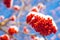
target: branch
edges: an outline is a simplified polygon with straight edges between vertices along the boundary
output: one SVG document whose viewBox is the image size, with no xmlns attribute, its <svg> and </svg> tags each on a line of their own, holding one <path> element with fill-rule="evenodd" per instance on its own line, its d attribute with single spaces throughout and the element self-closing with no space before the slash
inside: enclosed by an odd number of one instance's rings
<svg viewBox="0 0 60 40">
<path fill-rule="evenodd" d="M 46 40 L 49 40 L 44 36 L 42 37 Z"/>
</svg>

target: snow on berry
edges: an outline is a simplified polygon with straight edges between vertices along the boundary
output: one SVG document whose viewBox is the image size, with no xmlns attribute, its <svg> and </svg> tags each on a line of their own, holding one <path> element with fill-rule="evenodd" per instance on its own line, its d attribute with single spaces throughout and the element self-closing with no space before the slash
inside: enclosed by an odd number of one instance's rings
<svg viewBox="0 0 60 40">
<path fill-rule="evenodd" d="M 31 35 L 31 37 L 33 40 L 36 36 L 37 35 Z"/>
<path fill-rule="evenodd" d="M 43 37 L 39 37 L 34 35 L 31 35 L 31 39 L 34 40 L 44 40 L 44 38 Z"/>
<path fill-rule="evenodd" d="M 37 7 L 39 10 L 47 8 L 46 7 L 43 3 L 39 3 Z"/>
<path fill-rule="evenodd" d="M 14 26 L 10 26 L 8 30 L 8 33 L 11 35 L 18 33 L 19 30 L 18 27 Z"/>
<path fill-rule="evenodd" d="M 9 35 L 5 34 L 1 36 L 0 35 L 0 40 L 10 40 Z"/>
<path fill-rule="evenodd" d="M 23 31 L 26 35 L 27 33 L 28 35 L 29 31 L 26 26 L 24 26 Z"/>
<path fill-rule="evenodd" d="M 41 35 L 46 36 L 52 34 L 52 33 L 56 33 L 57 32 L 57 28 L 55 22 L 53 22 L 53 18 L 51 16 L 47 15 L 45 16 L 44 14 L 31 12 L 27 15 L 26 20 L 26 21 L 30 26 L 31 24 L 32 28 L 34 28 L 37 33 L 38 31 Z"/>
<path fill-rule="evenodd" d="M 35 14 L 29 14 L 31 15 L 27 16 L 27 20 L 26 18 L 27 23 L 29 23 L 34 15 Z"/>
<path fill-rule="evenodd" d="M 15 21 L 16 20 L 16 16 L 14 15 L 10 17 L 11 22 L 12 21 Z"/>
<path fill-rule="evenodd" d="M 0 17 L 0 20 L 3 20 L 4 18 L 4 16 L 2 14 Z"/>
<path fill-rule="evenodd" d="M 13 7 L 14 11 L 15 9 L 16 11 L 20 9 L 21 8 L 17 5 L 14 5 Z"/>
<path fill-rule="evenodd" d="M 34 7 L 30 10 L 33 12 L 38 12 L 39 11 L 37 7 Z"/>
</svg>

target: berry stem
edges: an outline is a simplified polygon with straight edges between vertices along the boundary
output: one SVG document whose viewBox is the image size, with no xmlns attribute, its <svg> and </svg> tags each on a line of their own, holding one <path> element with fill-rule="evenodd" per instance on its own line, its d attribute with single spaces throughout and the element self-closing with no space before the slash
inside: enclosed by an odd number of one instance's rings
<svg viewBox="0 0 60 40">
<path fill-rule="evenodd" d="M 49 40 L 44 36 L 43 36 L 44 40 Z"/>
</svg>

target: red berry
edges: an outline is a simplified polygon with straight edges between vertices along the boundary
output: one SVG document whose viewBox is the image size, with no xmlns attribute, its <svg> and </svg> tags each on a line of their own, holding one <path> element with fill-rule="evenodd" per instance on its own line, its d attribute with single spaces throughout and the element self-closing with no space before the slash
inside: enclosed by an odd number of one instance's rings
<svg viewBox="0 0 60 40">
<path fill-rule="evenodd" d="M 26 35 L 27 33 L 28 35 L 29 31 L 25 25 L 23 29 L 23 30 Z"/>
<path fill-rule="evenodd" d="M 6 33 L 4 36 L 3 34 L 0 38 L 0 40 L 9 40 L 9 37 Z"/>
<path fill-rule="evenodd" d="M 1 17 L 0 15 L 0 20 L 3 20 L 4 18 L 3 14 Z"/>
<path fill-rule="evenodd" d="M 30 14 L 27 18 L 26 20 L 28 24 L 29 23 L 34 15 L 35 14 Z"/>
<path fill-rule="evenodd" d="M 18 28 L 14 26 L 12 26 L 8 29 L 8 33 L 11 35 L 18 33 Z"/>
<path fill-rule="evenodd" d="M 16 19 L 17 18 L 13 15 L 10 19 L 11 21 L 15 21 Z"/>
<path fill-rule="evenodd" d="M 4 5 L 8 8 L 10 8 L 12 5 L 13 0 L 4 0 Z"/>
<path fill-rule="evenodd" d="M 14 7 L 14 10 L 18 11 L 20 8 L 18 5 L 14 5 L 13 9 Z"/>
<path fill-rule="evenodd" d="M 36 7 L 34 7 L 30 10 L 33 12 L 38 12 L 38 8 Z"/>
</svg>

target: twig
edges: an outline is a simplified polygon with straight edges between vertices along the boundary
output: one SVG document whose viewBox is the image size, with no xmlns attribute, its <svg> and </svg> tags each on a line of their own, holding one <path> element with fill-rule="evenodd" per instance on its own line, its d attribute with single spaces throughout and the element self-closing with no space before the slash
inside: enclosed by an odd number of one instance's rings
<svg viewBox="0 0 60 40">
<path fill-rule="evenodd" d="M 49 40 L 44 36 L 42 37 L 46 40 Z"/>
</svg>

